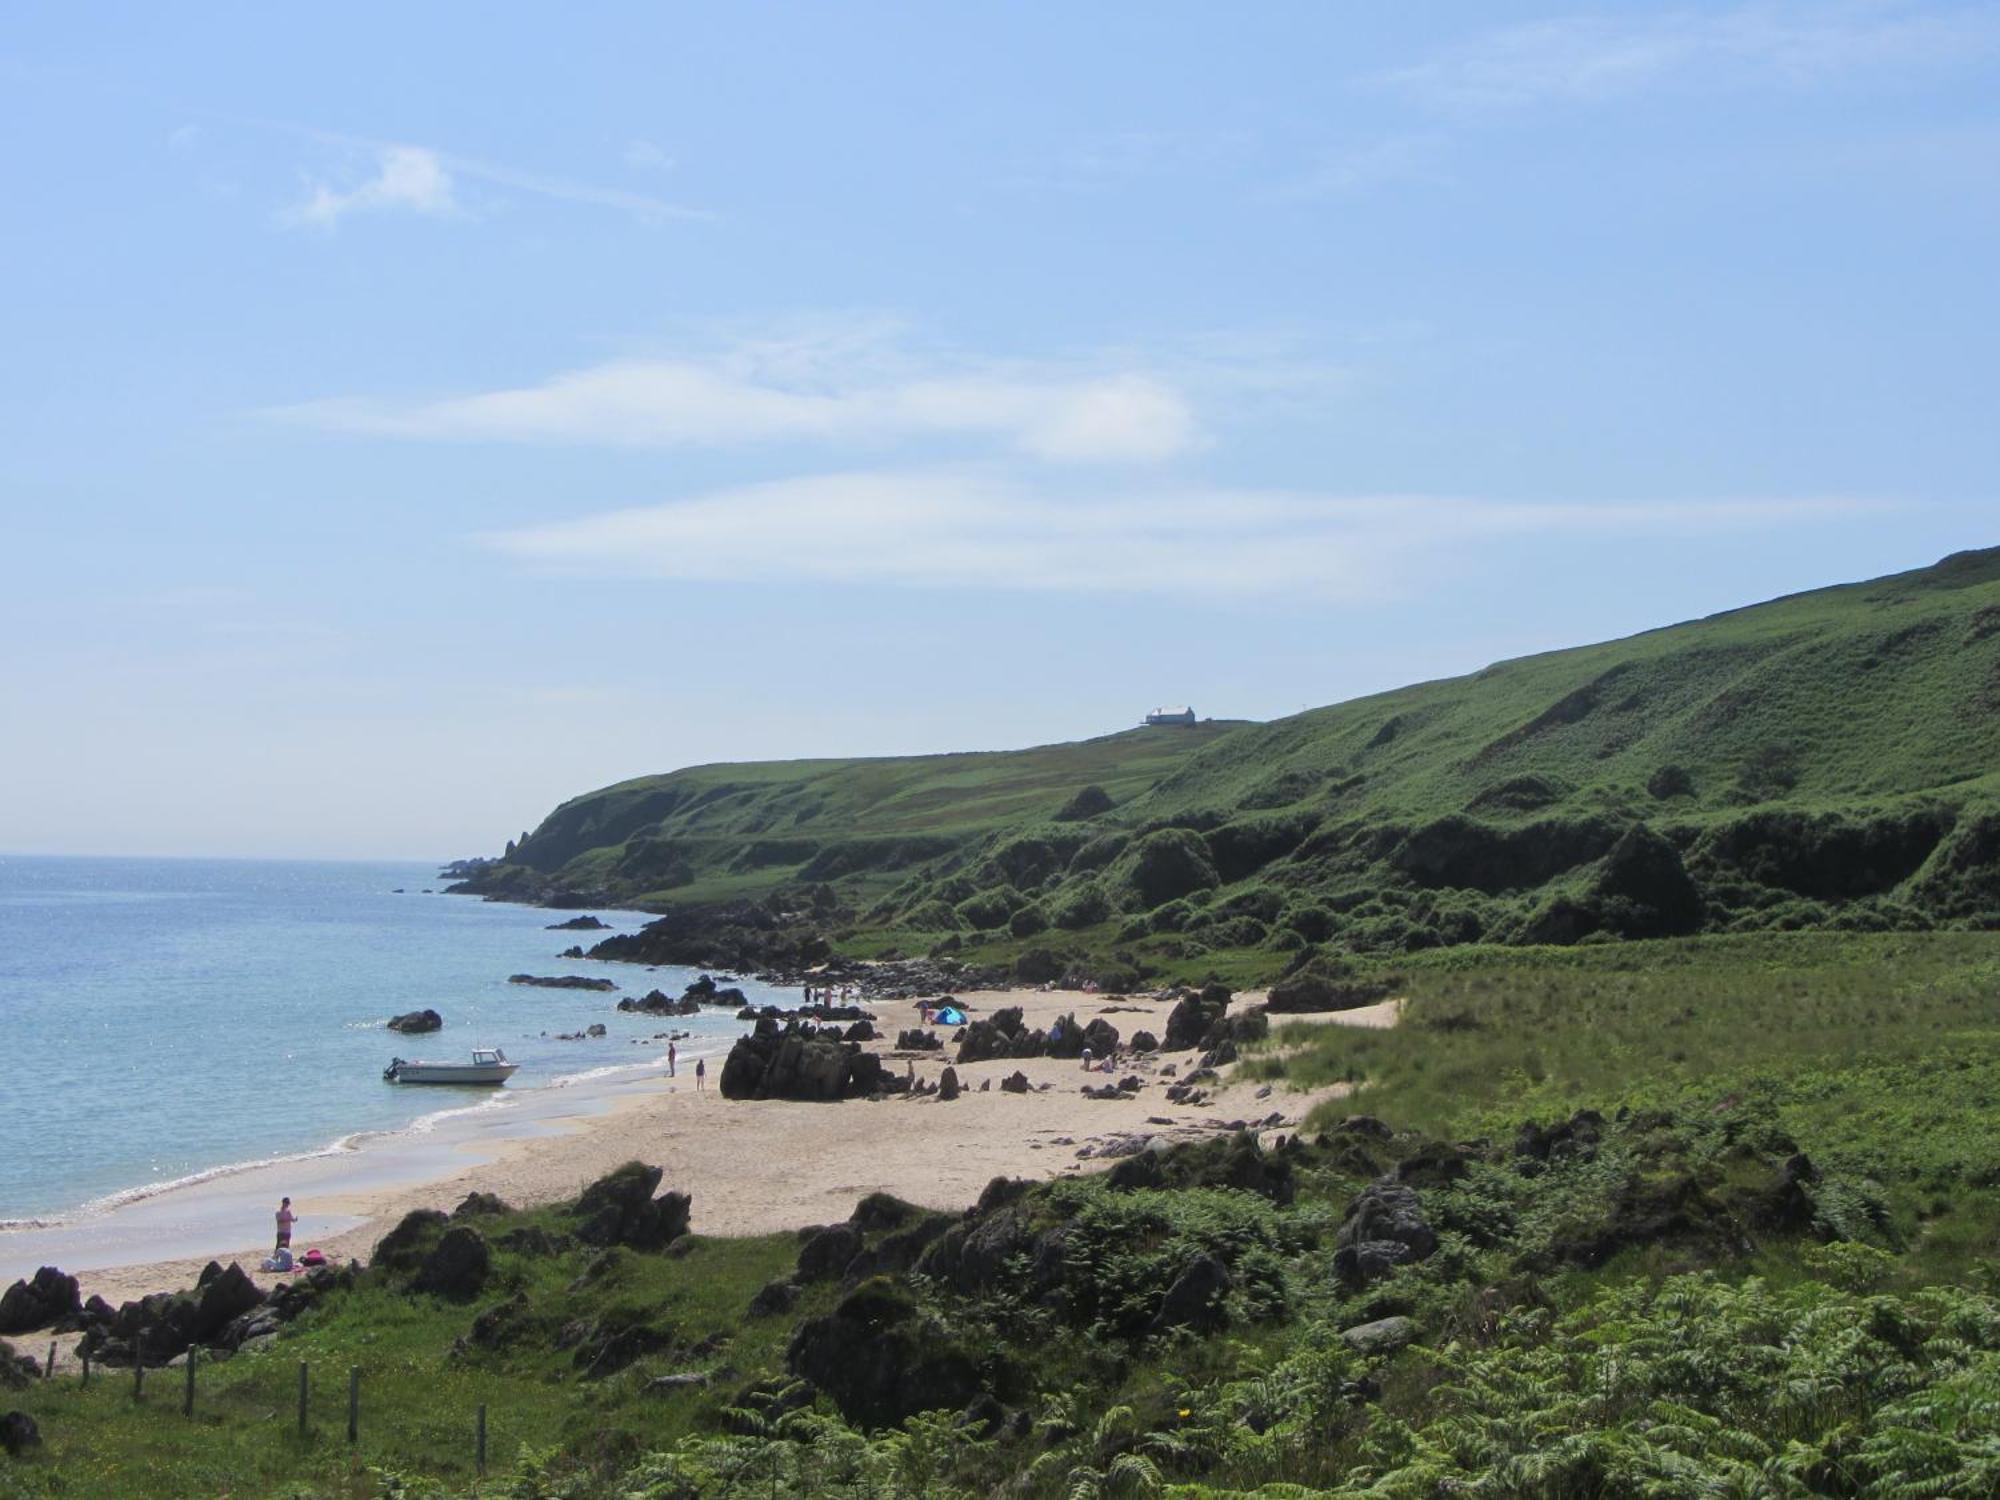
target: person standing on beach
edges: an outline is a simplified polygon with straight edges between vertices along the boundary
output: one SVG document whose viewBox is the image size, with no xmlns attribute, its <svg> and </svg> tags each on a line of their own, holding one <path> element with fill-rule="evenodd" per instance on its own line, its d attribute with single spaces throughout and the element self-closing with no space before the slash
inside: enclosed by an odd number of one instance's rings
<svg viewBox="0 0 2000 1500">
<path fill-rule="evenodd" d="M 276 1249 L 283 1250 L 289 1247 L 296 1218 L 291 1206 L 291 1199 L 287 1196 L 282 1198 L 276 1214 Z"/>
<path fill-rule="evenodd" d="M 705 1059 L 698 1059 L 695 1073 L 697 1090 L 701 1091 L 705 1085 Z"/>
<path fill-rule="evenodd" d="M 668 1053 L 669 1073 L 670 1077 L 676 1076 L 677 1054 L 676 1044 L 670 1042 Z"/>
</svg>

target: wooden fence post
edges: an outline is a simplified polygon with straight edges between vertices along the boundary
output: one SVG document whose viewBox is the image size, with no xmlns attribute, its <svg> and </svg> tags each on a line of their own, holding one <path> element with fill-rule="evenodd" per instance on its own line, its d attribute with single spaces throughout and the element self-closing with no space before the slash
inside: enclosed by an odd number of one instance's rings
<svg viewBox="0 0 2000 1500">
<path fill-rule="evenodd" d="M 56 1359 L 57 1345 L 56 1340 L 50 1340 L 49 1348 L 43 1378 L 47 1380 L 53 1377 Z"/>
<path fill-rule="evenodd" d="M 184 1418 L 192 1419 L 194 1407 L 196 1384 L 196 1369 L 200 1347 L 191 1345 L 186 1354 L 183 1412 Z"/>
<path fill-rule="evenodd" d="M 357 1443 L 358 1437 L 359 1399 L 361 1375 L 361 1370 L 359 1366 L 350 1368 L 347 1438 L 350 1445 Z"/>
<path fill-rule="evenodd" d="M 482 1477 L 486 1471 L 487 1425 L 487 1405 L 481 1402 L 477 1409 L 476 1444 L 476 1471 Z"/>
<path fill-rule="evenodd" d="M 81 1383 L 84 1387 L 88 1386 L 90 1379 L 90 1367 L 91 1363 L 88 1351 L 79 1350 L 81 1369 Z"/>
<path fill-rule="evenodd" d="M 303 1438 L 307 1435 L 308 1425 L 308 1363 L 301 1361 L 298 1372 L 297 1415 L 299 1437 Z"/>
</svg>

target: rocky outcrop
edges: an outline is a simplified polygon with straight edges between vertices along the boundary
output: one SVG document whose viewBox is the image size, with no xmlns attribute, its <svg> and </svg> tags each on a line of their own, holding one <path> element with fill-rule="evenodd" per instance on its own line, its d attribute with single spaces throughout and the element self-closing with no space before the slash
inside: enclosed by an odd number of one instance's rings
<svg viewBox="0 0 2000 1500">
<path fill-rule="evenodd" d="M 794 1333 L 785 1358 L 791 1374 L 808 1380 L 830 1397 L 847 1420 L 869 1428 L 892 1426 L 921 1411 L 964 1408 L 981 1390 L 977 1362 L 930 1321 L 921 1317 L 911 1293 L 885 1276 L 864 1281 L 826 1316 L 807 1319 Z"/>
<path fill-rule="evenodd" d="M 666 1016 L 688 1016 L 698 1014 L 701 1007 L 699 1000 L 685 995 L 675 1000 L 656 988 L 640 998 L 629 997 L 623 998 L 616 1004 L 619 1011 Z"/>
<path fill-rule="evenodd" d="M 592 915 L 581 915 L 565 921 L 548 925 L 545 930 L 558 931 L 582 931 L 607 929 L 610 925 Z"/>
<path fill-rule="evenodd" d="M 421 1034 L 440 1030 L 444 1020 L 435 1009 L 426 1009 L 402 1014 L 394 1017 L 387 1022 L 387 1029 L 404 1034 Z"/>
<path fill-rule="evenodd" d="M 0 1389 L 21 1389 L 42 1377 L 42 1368 L 32 1356 L 21 1354 L 4 1340 L 0 1340 Z"/>
<path fill-rule="evenodd" d="M 1416 1322 L 1407 1316 L 1393 1315 L 1344 1329 L 1340 1335 L 1341 1340 L 1357 1352 L 1367 1356 L 1378 1356 L 1392 1353 L 1413 1341 L 1418 1333 Z"/>
<path fill-rule="evenodd" d="M 54 1267 L 43 1266 L 31 1278 L 15 1281 L 0 1297 L 0 1335 L 20 1334 L 60 1323 L 69 1323 L 80 1314 L 81 1304 L 77 1280 Z"/>
<path fill-rule="evenodd" d="M 654 1197 L 663 1175 L 663 1169 L 631 1160 L 588 1186 L 570 1211 L 577 1221 L 576 1238 L 586 1244 L 601 1246 L 623 1246 L 642 1251 L 657 1251 L 688 1233 L 691 1214 L 691 1196 L 673 1191 Z"/>
<path fill-rule="evenodd" d="M 828 1102 L 875 1093 L 889 1082 L 879 1058 L 855 1044 L 820 1036 L 808 1036 L 795 1025 L 782 1031 L 761 1021 L 754 1034 L 738 1039 L 725 1061 L 718 1086 L 725 1097 L 733 1099 L 786 1099 L 817 1102 Z"/>
<path fill-rule="evenodd" d="M 608 979 L 573 975 L 551 976 L 537 976 L 525 974 L 513 974 L 508 979 L 509 984 L 547 988 L 599 991 L 615 991 L 618 987 L 617 983 Z"/>
<path fill-rule="evenodd" d="M 190 1346 L 235 1347 L 234 1324 L 264 1304 L 266 1296 L 237 1264 L 224 1268 L 212 1261 L 202 1272 L 193 1291 L 156 1293 L 121 1306 L 117 1311 L 90 1324 L 79 1343 L 79 1351 L 102 1364 L 128 1364 L 139 1358 L 151 1366 L 183 1354 Z"/>
</svg>

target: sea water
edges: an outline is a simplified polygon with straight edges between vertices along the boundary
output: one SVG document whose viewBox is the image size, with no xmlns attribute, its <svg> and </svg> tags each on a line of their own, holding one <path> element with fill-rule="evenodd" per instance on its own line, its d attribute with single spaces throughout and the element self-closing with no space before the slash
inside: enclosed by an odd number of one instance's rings
<svg viewBox="0 0 2000 1500">
<path fill-rule="evenodd" d="M 729 1010 L 672 1018 L 618 1012 L 619 994 L 679 993 L 696 971 L 556 958 L 560 950 L 607 934 L 547 929 L 574 914 L 445 895 L 433 864 L 61 858 L 0 855 L 0 1224 L 46 1221 L 257 1162 L 348 1149 L 369 1132 L 422 1132 L 458 1111 L 525 1109 L 537 1090 L 577 1086 L 581 1074 L 623 1082 L 633 1070 L 662 1068 L 668 1030 L 692 1032 L 681 1053 L 715 1061 L 742 1027 Z M 398 1085 L 381 1078 L 391 1056 L 463 1059 L 474 1045 L 499 1046 L 521 1069 L 500 1091 Z M 610 977 L 621 993 L 510 985 L 509 974 Z M 391 1016 L 428 1006 L 444 1016 L 442 1032 L 408 1037 L 385 1029 Z M 631 931 L 648 919 L 638 913 L 594 912 L 616 930 Z M 756 1003 L 786 999 L 749 980 L 735 980 Z M 608 1028 L 604 1039 L 556 1041 L 595 1022 Z"/>
</svg>

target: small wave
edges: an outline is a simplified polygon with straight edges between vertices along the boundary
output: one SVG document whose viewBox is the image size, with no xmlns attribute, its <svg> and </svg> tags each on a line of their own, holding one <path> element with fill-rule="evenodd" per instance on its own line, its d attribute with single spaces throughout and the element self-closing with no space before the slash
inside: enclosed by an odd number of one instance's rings
<svg viewBox="0 0 2000 1500">
<path fill-rule="evenodd" d="M 71 1222 L 76 1218 L 93 1216 L 173 1191 L 266 1167 L 343 1155 L 357 1150 L 369 1132 L 356 1132 L 343 1135 L 323 1147 L 218 1165 L 161 1182 L 150 1183 L 110 1193 L 88 1201 L 70 1218 L 40 1221 L 36 1227 L 52 1227 Z"/>
</svg>

